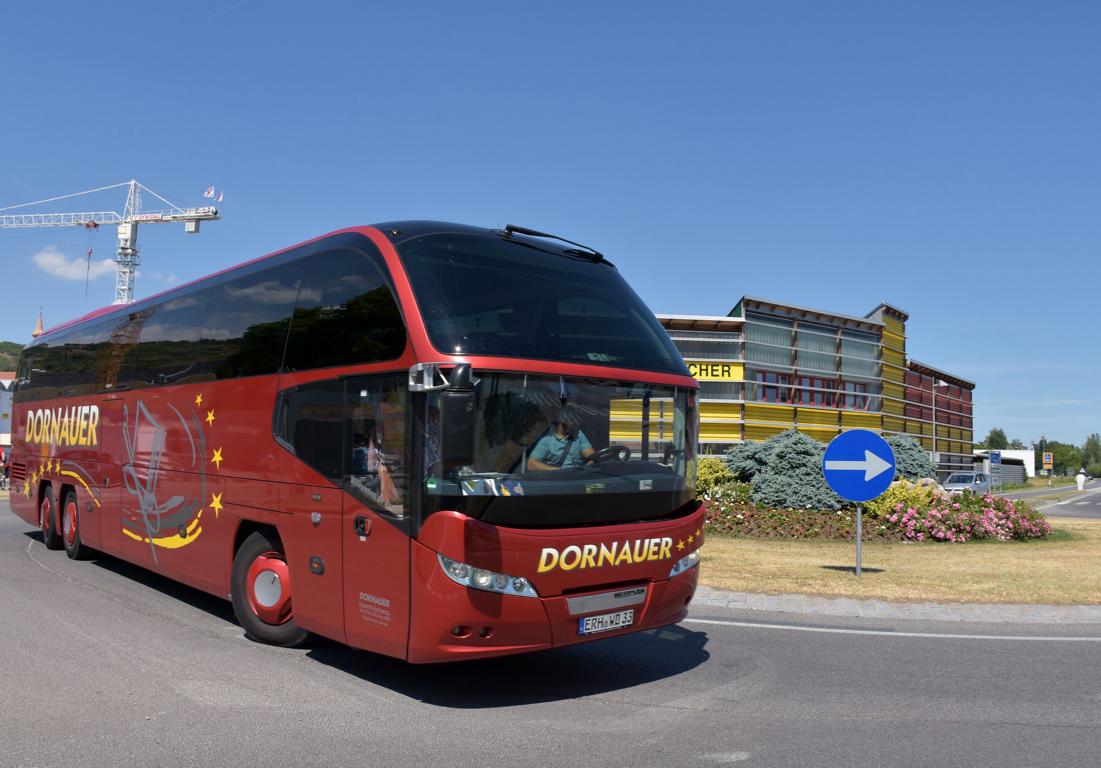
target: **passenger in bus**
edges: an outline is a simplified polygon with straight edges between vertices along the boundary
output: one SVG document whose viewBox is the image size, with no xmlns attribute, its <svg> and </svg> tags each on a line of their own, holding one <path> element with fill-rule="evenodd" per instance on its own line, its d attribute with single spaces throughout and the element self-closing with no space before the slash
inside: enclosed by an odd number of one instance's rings
<svg viewBox="0 0 1101 768">
<path fill-rule="evenodd" d="M 367 434 L 356 433 L 352 459 L 352 474 L 360 478 L 361 484 L 374 491 L 379 488 L 380 451 L 375 429 L 372 424 L 368 429 Z"/>
<path fill-rule="evenodd" d="M 552 419 L 554 431 L 540 438 L 532 449 L 527 464 L 528 470 L 539 471 L 546 471 L 580 467 L 589 461 L 595 452 L 588 439 L 580 428 L 575 417 L 569 408 L 562 408 Z"/>
</svg>

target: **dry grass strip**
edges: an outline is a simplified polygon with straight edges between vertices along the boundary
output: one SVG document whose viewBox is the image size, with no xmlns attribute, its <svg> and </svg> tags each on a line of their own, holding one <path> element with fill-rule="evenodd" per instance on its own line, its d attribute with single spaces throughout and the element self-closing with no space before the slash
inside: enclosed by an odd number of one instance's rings
<svg viewBox="0 0 1101 768">
<path fill-rule="evenodd" d="M 950 601 L 996 603 L 1101 604 L 1101 521 L 1072 518 L 1049 518 L 1054 530 L 1049 540 L 1022 542 L 971 542 L 964 544 L 924 543 L 867 543 L 863 546 L 862 575 L 859 579 L 854 575 L 855 546 L 853 542 L 749 539 L 709 536 L 703 550 L 701 582 L 712 587 L 737 591 L 768 593 L 791 593 L 907 601 Z"/>
</svg>

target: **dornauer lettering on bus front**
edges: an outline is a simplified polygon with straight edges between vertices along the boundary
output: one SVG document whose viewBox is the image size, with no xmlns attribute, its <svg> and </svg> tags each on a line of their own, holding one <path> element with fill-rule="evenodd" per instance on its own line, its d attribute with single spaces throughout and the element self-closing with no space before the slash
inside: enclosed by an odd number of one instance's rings
<svg viewBox="0 0 1101 768">
<path fill-rule="evenodd" d="M 538 569 L 539 574 L 559 568 L 565 571 L 600 567 L 606 565 L 615 566 L 667 559 L 671 557 L 672 539 L 668 537 L 640 539 L 632 541 L 614 542 L 610 545 L 602 544 L 569 545 L 561 551 L 552 547 L 543 548 Z"/>
</svg>

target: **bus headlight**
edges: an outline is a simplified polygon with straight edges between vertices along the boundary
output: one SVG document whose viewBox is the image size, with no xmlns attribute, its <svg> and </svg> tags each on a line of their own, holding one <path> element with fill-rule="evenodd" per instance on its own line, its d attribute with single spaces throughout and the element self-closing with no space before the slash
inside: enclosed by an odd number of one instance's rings
<svg viewBox="0 0 1101 768">
<path fill-rule="evenodd" d="M 537 593 L 527 579 L 494 572 L 452 560 L 438 553 L 438 560 L 445 574 L 454 582 L 467 587 L 497 593 L 527 597 L 538 597 Z"/>
<path fill-rule="evenodd" d="M 701 554 L 699 548 L 677 562 L 670 571 L 669 579 L 699 564 L 701 558 Z"/>
</svg>

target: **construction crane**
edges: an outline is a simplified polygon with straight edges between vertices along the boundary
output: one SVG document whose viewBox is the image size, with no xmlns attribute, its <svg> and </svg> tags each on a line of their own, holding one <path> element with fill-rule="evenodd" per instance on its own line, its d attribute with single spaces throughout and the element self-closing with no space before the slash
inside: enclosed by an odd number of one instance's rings
<svg viewBox="0 0 1101 768">
<path fill-rule="evenodd" d="M 91 230 L 107 223 L 117 225 L 116 282 L 114 304 L 128 304 L 134 300 L 134 285 L 136 270 L 140 262 L 137 242 L 138 224 L 151 224 L 183 222 L 187 233 L 198 233 L 202 221 L 218 220 L 221 216 L 215 206 L 180 208 L 134 179 L 126 182 L 24 204 L 0 208 L 0 228 L 65 227 L 81 226 Z M 9 214 L 5 212 L 123 187 L 129 188 L 123 212 L 109 211 L 61 213 L 25 213 Z M 142 210 L 141 198 L 144 191 L 169 207 L 161 210 Z M 212 187 L 207 196 L 212 195 Z"/>
</svg>

